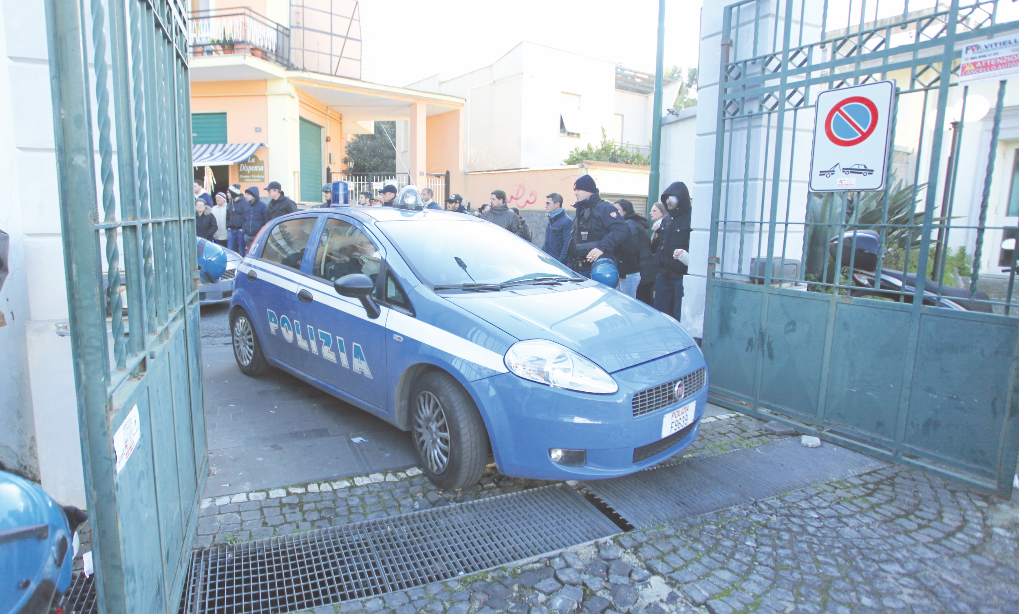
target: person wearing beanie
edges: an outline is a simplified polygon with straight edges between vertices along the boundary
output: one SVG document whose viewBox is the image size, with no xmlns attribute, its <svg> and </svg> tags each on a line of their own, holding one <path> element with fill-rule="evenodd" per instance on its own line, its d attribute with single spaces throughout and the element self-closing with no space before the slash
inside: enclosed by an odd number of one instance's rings
<svg viewBox="0 0 1019 614">
<path fill-rule="evenodd" d="M 677 321 L 681 321 L 681 313 L 682 299 L 684 295 L 683 278 L 688 272 L 691 228 L 692 201 L 687 187 L 683 182 L 674 182 L 661 194 L 661 201 L 668 208 L 668 217 L 662 223 L 662 246 L 655 256 L 656 272 L 654 307 L 671 316 Z"/>
<path fill-rule="evenodd" d="M 582 175 L 575 181 L 574 192 L 577 202 L 573 205 L 576 210 L 576 215 L 572 226 L 569 249 L 569 266 L 585 277 L 590 277 L 592 264 L 600 258 L 607 257 L 613 259 L 618 264 L 623 244 L 627 239 L 627 228 L 623 218 L 612 204 L 602 199 L 594 180 L 590 175 Z"/>
<path fill-rule="evenodd" d="M 297 211 L 297 207 L 293 200 L 286 196 L 283 192 L 280 183 L 276 181 L 271 181 L 266 188 L 268 194 L 271 199 L 267 207 L 268 215 L 268 221 Z"/>
<path fill-rule="evenodd" d="M 494 190 L 490 196 L 490 207 L 484 210 L 481 215 L 481 219 L 495 224 L 519 236 L 521 232 L 521 227 L 520 218 L 517 214 L 510 210 L 506 203 L 506 195 L 504 191 L 500 190 Z"/>
<path fill-rule="evenodd" d="M 266 204 L 261 201 L 259 190 L 256 186 L 251 186 L 245 190 L 244 197 L 247 202 L 244 212 L 243 235 L 245 250 L 250 246 L 255 237 L 261 229 L 268 221 L 268 213 Z M 247 252 L 239 252 L 243 254 Z"/>
<path fill-rule="evenodd" d="M 398 192 L 395 186 L 389 184 L 384 187 L 380 195 L 381 197 L 381 204 L 384 206 L 393 206 L 393 202 Z"/>
<path fill-rule="evenodd" d="M 216 244 L 226 247 L 228 243 L 227 238 L 227 227 L 226 223 L 227 211 L 227 197 L 224 193 L 220 192 L 215 195 L 214 199 L 215 203 L 210 212 L 212 213 L 215 218 L 217 225 L 217 229 L 214 235 L 214 240 Z"/>
<path fill-rule="evenodd" d="M 248 205 L 247 201 L 243 198 L 240 184 L 233 184 L 228 190 L 229 202 L 227 203 L 226 216 L 227 242 L 227 248 L 238 253 L 243 255 L 245 246 L 243 229 L 244 221 L 244 215 Z"/>
</svg>

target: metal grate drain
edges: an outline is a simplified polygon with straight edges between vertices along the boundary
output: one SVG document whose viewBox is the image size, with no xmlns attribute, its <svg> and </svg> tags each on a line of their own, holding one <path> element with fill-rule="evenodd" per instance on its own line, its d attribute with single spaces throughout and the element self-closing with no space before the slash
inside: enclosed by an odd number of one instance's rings
<svg viewBox="0 0 1019 614">
<path fill-rule="evenodd" d="M 193 553 L 189 583 L 182 598 L 180 613 L 236 614 L 288 612 L 415 587 L 468 574 L 616 534 L 620 530 L 571 487 L 554 485 L 459 505 L 288 536 L 207 549 Z"/>
<path fill-rule="evenodd" d="M 696 458 L 675 465 L 659 466 L 621 478 L 583 483 L 586 489 L 637 528 L 646 528 L 662 525 L 683 518 L 717 511 L 748 502 L 775 496 L 814 484 L 849 477 L 889 466 L 885 462 L 830 444 L 811 449 L 803 447 L 796 437 L 768 444 L 707 457 Z"/>
<path fill-rule="evenodd" d="M 98 607 L 95 602 L 95 589 L 93 584 L 94 576 L 86 577 L 82 572 L 73 577 L 71 586 L 65 594 L 63 605 L 63 611 L 67 614 L 83 614 L 87 613 L 98 612 Z"/>
</svg>

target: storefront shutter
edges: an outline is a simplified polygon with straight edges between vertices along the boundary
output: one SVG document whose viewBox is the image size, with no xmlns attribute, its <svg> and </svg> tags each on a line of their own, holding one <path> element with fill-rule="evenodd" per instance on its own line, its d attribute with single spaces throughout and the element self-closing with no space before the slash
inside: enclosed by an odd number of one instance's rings
<svg viewBox="0 0 1019 614">
<path fill-rule="evenodd" d="M 300 122 L 300 195 L 299 201 L 304 202 L 321 202 L 321 188 L 323 184 L 322 173 L 322 127 L 301 117 Z"/>
<path fill-rule="evenodd" d="M 227 132 L 227 114 L 225 113 L 196 113 L 192 114 L 192 144 L 198 145 L 209 144 L 224 144 L 228 143 Z"/>
</svg>

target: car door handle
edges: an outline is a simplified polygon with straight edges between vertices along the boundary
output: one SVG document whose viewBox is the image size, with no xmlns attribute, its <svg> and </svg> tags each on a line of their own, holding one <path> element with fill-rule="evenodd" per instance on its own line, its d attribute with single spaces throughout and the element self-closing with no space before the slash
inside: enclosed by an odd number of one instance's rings
<svg viewBox="0 0 1019 614">
<path fill-rule="evenodd" d="M 297 296 L 300 301 L 304 303 L 309 303 L 313 301 L 313 296 L 311 292 L 306 289 L 302 289 L 298 292 Z"/>
<path fill-rule="evenodd" d="M 250 281 L 254 281 L 257 279 L 257 275 L 255 271 L 253 270 L 249 270 L 247 274 L 247 279 Z"/>
</svg>

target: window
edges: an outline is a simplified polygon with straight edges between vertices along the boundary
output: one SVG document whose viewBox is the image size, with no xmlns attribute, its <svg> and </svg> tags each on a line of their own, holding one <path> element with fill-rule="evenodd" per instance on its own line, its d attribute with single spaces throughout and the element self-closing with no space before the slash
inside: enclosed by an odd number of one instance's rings
<svg viewBox="0 0 1019 614">
<path fill-rule="evenodd" d="M 615 142 L 622 144 L 623 142 L 623 124 L 624 116 L 621 114 L 615 114 L 614 117 L 613 132 L 612 137 Z"/>
<path fill-rule="evenodd" d="M 262 251 L 261 258 L 296 270 L 300 270 L 302 262 L 310 235 L 317 221 L 316 216 L 294 219 L 279 223 L 270 231 Z"/>
<path fill-rule="evenodd" d="M 381 268 L 381 256 L 371 240 L 355 226 L 340 219 L 333 218 L 327 220 L 321 236 L 315 257 L 312 274 L 331 283 L 337 279 L 349 274 L 365 274 L 375 281 Z"/>
<path fill-rule="evenodd" d="M 380 301 L 407 311 L 412 311 L 412 305 L 391 271 L 387 270 L 386 277 L 386 281 L 384 285 L 384 296 L 380 296 L 379 287 L 377 286 L 375 292 L 375 298 Z"/>
<path fill-rule="evenodd" d="M 580 95 L 561 92 L 560 133 L 567 136 L 580 137 Z"/>
<path fill-rule="evenodd" d="M 1003 230 L 1002 241 L 999 258 L 999 266 L 1004 267 L 1009 267 L 1013 266 L 1015 255 L 1015 246 L 1019 233 L 1019 229 L 1013 228 L 1007 228 Z M 1012 247 L 1012 249 L 1006 249 L 1006 247 Z"/>
<path fill-rule="evenodd" d="M 1014 150 L 1014 161 L 1011 178 L 1011 184 L 1009 200 L 1007 208 L 1006 216 L 1011 217 L 1015 217 L 1019 216 L 1019 149 Z"/>
</svg>

